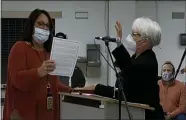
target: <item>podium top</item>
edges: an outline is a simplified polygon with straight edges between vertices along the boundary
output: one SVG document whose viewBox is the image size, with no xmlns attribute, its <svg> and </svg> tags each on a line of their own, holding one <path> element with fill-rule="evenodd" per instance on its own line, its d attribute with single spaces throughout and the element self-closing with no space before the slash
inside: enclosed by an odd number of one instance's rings
<svg viewBox="0 0 186 120">
<path fill-rule="evenodd" d="M 115 103 L 119 103 L 119 100 L 114 99 L 110 98 L 97 95 L 93 94 L 89 94 L 83 93 L 81 95 L 77 92 L 68 93 L 60 92 L 58 93 L 61 95 L 75 97 L 88 99 L 93 100 L 102 101 L 100 102 Z M 130 107 L 135 107 L 151 110 L 155 110 L 154 108 L 149 106 L 149 105 L 137 103 L 127 102 Z M 126 102 L 122 101 L 122 104 L 125 105 L 125 103 Z"/>
</svg>

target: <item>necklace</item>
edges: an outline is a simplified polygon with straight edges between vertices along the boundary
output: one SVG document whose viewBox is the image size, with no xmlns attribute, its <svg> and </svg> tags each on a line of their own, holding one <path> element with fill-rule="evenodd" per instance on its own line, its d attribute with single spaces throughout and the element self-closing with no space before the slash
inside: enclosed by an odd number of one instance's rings
<svg viewBox="0 0 186 120">
<path fill-rule="evenodd" d="M 47 99 L 46 97 L 47 105 L 46 106 L 48 111 L 52 111 L 53 109 L 53 97 L 51 91 L 51 87 L 48 77 L 49 79 L 48 73 L 47 75 L 47 81 L 48 83 L 46 87 L 47 89 Z M 44 50 L 45 58 L 46 59 L 42 60 L 40 56 L 36 50 L 34 50 L 37 56 L 41 62 L 42 65 L 43 61 L 44 61 L 47 59 L 47 55 L 46 54 Z"/>
<path fill-rule="evenodd" d="M 40 56 L 36 50 L 36 47 L 35 49 L 34 45 L 29 44 L 31 43 L 25 42 L 31 47 L 32 47 L 32 50 L 33 48 L 37 56 L 41 63 L 42 65 L 43 61 L 48 60 L 47 59 L 47 55 L 45 51 L 42 52 L 44 52 L 44 56 L 45 56 L 44 60 L 42 60 Z M 50 84 L 48 74 L 47 76 L 47 87 L 46 85 L 47 89 L 47 94 L 50 94 Z"/>
<path fill-rule="evenodd" d="M 46 62 L 47 56 L 45 51 L 43 51 L 44 53 L 44 57 L 45 57 L 43 61 L 42 59 L 36 50 L 34 50 L 37 56 L 41 63 L 42 64 L 45 60 Z M 50 84 L 48 78 L 48 74 L 47 76 L 47 80 L 48 84 Z"/>
</svg>

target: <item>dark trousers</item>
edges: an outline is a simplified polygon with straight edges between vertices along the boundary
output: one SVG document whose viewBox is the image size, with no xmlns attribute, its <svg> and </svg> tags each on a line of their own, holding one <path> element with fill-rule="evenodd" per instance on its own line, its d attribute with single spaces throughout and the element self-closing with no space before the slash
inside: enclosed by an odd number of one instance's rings
<svg viewBox="0 0 186 120">
<path fill-rule="evenodd" d="M 154 106 L 155 110 L 154 111 L 150 110 L 146 110 L 145 112 L 145 116 L 146 120 L 165 120 L 164 113 L 162 108 L 161 105 L 159 105 L 155 107 Z"/>
</svg>

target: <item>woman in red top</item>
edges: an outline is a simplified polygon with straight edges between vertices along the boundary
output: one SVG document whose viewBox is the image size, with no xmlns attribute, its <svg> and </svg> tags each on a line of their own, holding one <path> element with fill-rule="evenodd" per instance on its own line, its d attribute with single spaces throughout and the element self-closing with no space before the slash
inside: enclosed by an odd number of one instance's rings
<svg viewBox="0 0 186 120">
<path fill-rule="evenodd" d="M 36 9 L 31 13 L 25 26 L 24 33 L 24 37 L 23 41 L 19 41 L 15 43 L 10 52 L 8 60 L 8 76 L 6 92 L 4 110 L 3 116 L 3 120 L 9 120 L 13 117 L 21 118 L 21 120 L 59 120 L 59 101 L 58 92 L 70 92 L 72 89 L 60 83 L 59 78 L 56 76 L 49 75 L 50 72 L 54 71 L 55 67 L 55 62 L 49 59 L 51 48 L 52 40 L 52 36 L 51 36 L 53 28 L 52 21 L 49 14 L 44 10 Z"/>
</svg>

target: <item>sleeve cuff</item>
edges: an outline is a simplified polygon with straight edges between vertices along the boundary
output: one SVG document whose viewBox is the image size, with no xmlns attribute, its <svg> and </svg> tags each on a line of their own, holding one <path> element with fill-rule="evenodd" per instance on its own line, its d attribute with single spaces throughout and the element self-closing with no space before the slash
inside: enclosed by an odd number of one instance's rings
<svg viewBox="0 0 186 120">
<path fill-rule="evenodd" d="M 103 84 L 97 84 L 94 91 L 94 94 L 103 96 L 113 98 L 113 95 L 114 87 L 102 85 Z"/>
<path fill-rule="evenodd" d="M 118 36 L 117 38 L 117 41 L 116 42 L 118 48 L 122 43 L 120 38 Z"/>
</svg>

